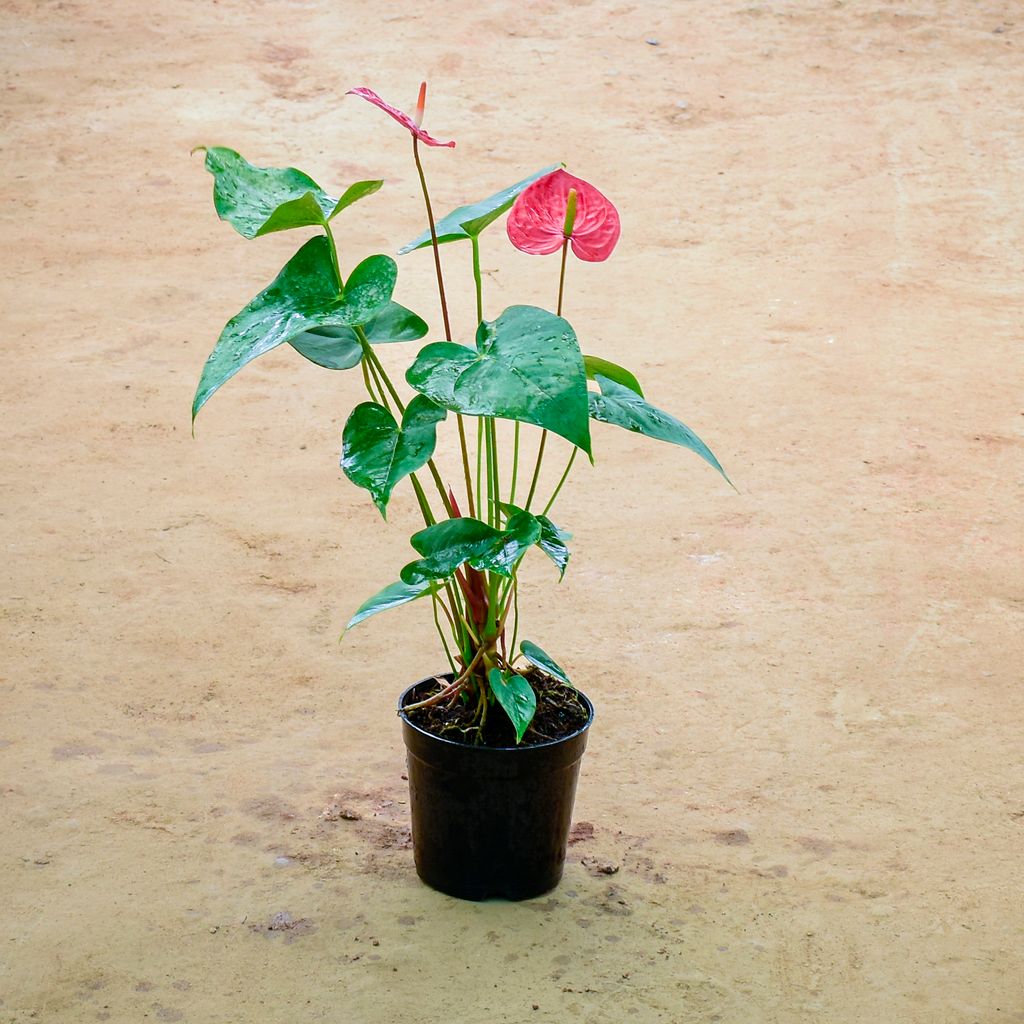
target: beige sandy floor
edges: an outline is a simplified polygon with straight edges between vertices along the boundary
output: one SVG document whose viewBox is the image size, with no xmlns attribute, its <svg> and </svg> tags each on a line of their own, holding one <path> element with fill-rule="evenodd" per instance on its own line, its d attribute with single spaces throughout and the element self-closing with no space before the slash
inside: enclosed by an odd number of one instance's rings
<svg viewBox="0 0 1024 1024">
<path fill-rule="evenodd" d="M 481 2 L 8 2 L 3 7 L 3 599 L 0 1019 L 5 1022 L 643 1022 L 981 1024 L 1024 1021 L 1021 555 L 1024 14 L 1015 2 Z M 437 206 L 451 209 L 558 158 L 608 192 L 623 211 L 624 241 L 609 264 L 571 266 L 567 311 L 588 348 L 634 367 L 656 403 L 675 411 L 711 442 L 740 488 L 735 495 L 692 455 L 605 428 L 596 469 L 580 466 L 558 517 L 575 533 L 573 565 L 561 589 L 538 563 L 525 596 L 532 637 L 559 657 L 599 705 L 576 810 L 594 833 L 572 846 L 564 884 L 548 898 L 520 905 L 456 903 L 419 885 L 407 846 L 403 754 L 392 704 L 401 686 L 440 665 L 425 616 L 407 608 L 335 642 L 344 617 L 403 564 L 414 509 L 403 496 L 387 527 L 336 467 L 340 425 L 359 393 L 357 377 L 318 370 L 282 349 L 252 366 L 215 398 L 190 438 L 188 410 L 198 372 L 224 320 L 270 279 L 296 246 L 292 235 L 246 243 L 215 219 L 196 143 L 230 144 L 261 164 L 297 163 L 330 187 L 383 174 L 388 190 L 349 212 L 350 257 L 394 249 L 422 226 L 405 138 L 379 112 L 341 94 L 360 83 L 410 103 L 422 75 L 433 83 L 427 126 L 460 146 L 428 154 Z M 497 231 L 485 244 L 489 315 L 514 302 L 552 302 L 557 264 L 512 253 Z M 398 297 L 437 322 L 427 253 L 403 257 Z M 468 251 L 447 252 L 461 333 L 470 327 Z M 335 792 L 360 821 L 320 818 Z"/>
</svg>

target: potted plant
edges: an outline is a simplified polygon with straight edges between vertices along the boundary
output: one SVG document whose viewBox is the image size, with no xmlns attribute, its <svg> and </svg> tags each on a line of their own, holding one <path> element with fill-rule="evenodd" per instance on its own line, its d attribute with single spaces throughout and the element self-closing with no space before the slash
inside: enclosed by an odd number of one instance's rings
<svg viewBox="0 0 1024 1024">
<path fill-rule="evenodd" d="M 582 350 L 576 333 L 562 314 L 568 256 L 595 263 L 608 259 L 620 236 L 618 211 L 599 190 L 555 164 L 435 221 L 419 147 L 455 147 L 423 131 L 424 84 L 412 118 L 364 87 L 350 91 L 390 115 L 409 132 L 428 228 L 398 252 L 432 247 L 443 334 L 418 349 L 401 387 L 388 375 L 375 350 L 379 345 L 419 341 L 431 333 L 424 319 L 393 300 L 398 266 L 389 255 L 371 254 L 349 269 L 339 254 L 334 225 L 348 207 L 382 188 L 382 180 L 357 181 L 336 198 L 298 169 L 256 167 L 227 147 L 203 147 L 218 214 L 247 239 L 294 228 L 317 228 L 272 282 L 226 324 L 200 375 L 192 419 L 219 387 L 257 356 L 285 343 L 322 368 L 351 371 L 366 393 L 347 418 L 342 435 L 341 466 L 348 479 L 366 491 L 384 518 L 396 486 L 409 484 L 424 525 L 410 539 L 416 557 L 353 614 L 348 629 L 385 610 L 419 600 L 430 607 L 448 669 L 412 684 L 400 695 L 399 708 L 408 755 L 414 849 L 419 876 L 439 890 L 465 898 L 525 898 L 551 889 L 561 877 L 576 780 L 594 708 L 552 656 L 520 633 L 519 572 L 533 548 L 550 559 L 560 580 L 568 564 L 570 535 L 549 515 L 581 451 L 592 460 L 591 421 L 609 424 L 691 449 L 722 473 L 718 460 L 698 437 L 677 419 L 649 404 L 633 372 Z M 521 303 L 486 320 L 479 247 L 482 233 L 508 211 L 506 235 L 519 252 L 560 256 L 556 309 Z M 454 241 L 470 243 L 477 323 L 452 330 L 439 248 Z M 461 465 L 456 479 L 445 478 L 432 458 L 442 429 L 449 431 Z M 565 463 L 553 486 L 542 487 L 544 459 L 553 455 Z"/>
</svg>

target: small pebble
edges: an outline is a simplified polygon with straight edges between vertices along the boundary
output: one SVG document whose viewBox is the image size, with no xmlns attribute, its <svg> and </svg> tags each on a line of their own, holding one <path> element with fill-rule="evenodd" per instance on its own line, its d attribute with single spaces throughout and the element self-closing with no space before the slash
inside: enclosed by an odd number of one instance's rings
<svg viewBox="0 0 1024 1024">
<path fill-rule="evenodd" d="M 645 41 L 648 45 L 655 46 L 660 46 L 660 41 L 656 38 L 651 37 L 646 39 Z"/>
</svg>

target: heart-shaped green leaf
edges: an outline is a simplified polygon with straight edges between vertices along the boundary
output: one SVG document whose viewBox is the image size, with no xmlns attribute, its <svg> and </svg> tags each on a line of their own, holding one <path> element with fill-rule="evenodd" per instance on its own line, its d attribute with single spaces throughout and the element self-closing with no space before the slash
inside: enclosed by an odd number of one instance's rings
<svg viewBox="0 0 1024 1024">
<path fill-rule="evenodd" d="M 619 426 L 631 431 L 688 448 L 699 455 L 728 479 L 718 460 L 702 440 L 680 421 L 649 404 L 634 391 L 598 373 L 595 378 L 601 389 L 601 394 L 589 392 L 590 414 L 594 420 Z"/>
<path fill-rule="evenodd" d="M 362 358 L 362 347 L 354 329 L 346 327 L 323 327 L 304 332 L 290 341 L 291 345 L 309 360 L 321 366 L 332 369 L 348 369 L 358 365 Z M 361 327 L 371 344 L 386 344 L 420 339 L 428 332 L 428 325 L 417 315 L 394 301 L 388 303 Z"/>
<path fill-rule="evenodd" d="M 488 682 L 497 701 L 508 715 L 515 729 L 516 735 L 516 744 L 520 743 L 536 713 L 536 695 L 527 680 L 518 674 L 501 672 L 498 668 L 492 668 L 488 674 Z"/>
<path fill-rule="evenodd" d="M 391 258 L 383 255 L 371 256 L 354 268 L 342 297 L 339 292 L 326 237 L 317 236 L 305 243 L 286 265 L 276 279 L 226 325 L 204 367 L 193 403 L 193 418 L 215 391 L 250 361 L 313 328 L 329 326 L 348 326 L 365 323 L 390 301 L 397 274 L 397 266 Z"/>
<path fill-rule="evenodd" d="M 610 361 L 599 357 L 584 355 L 584 362 L 587 379 L 596 380 L 597 375 L 601 375 L 633 391 L 643 398 L 643 391 L 636 377 L 628 370 Z"/>
<path fill-rule="evenodd" d="M 562 318 L 534 306 L 513 306 L 505 310 L 495 322 L 481 322 L 476 335 L 477 350 L 449 342 L 432 343 L 423 349 L 405 376 L 410 386 L 447 408 L 467 415 L 493 416 L 531 423 L 558 434 L 590 454 L 590 438 L 587 411 L 586 377 L 581 353 L 572 327 Z"/>
<path fill-rule="evenodd" d="M 510 517 L 504 532 L 474 518 L 460 517 L 439 522 L 413 535 L 411 541 L 413 548 L 424 557 L 402 568 L 401 577 L 404 582 L 414 584 L 427 580 L 447 579 L 462 565 L 468 562 L 471 567 L 509 577 L 525 552 L 540 538 L 540 524 L 529 512 Z"/>
<path fill-rule="evenodd" d="M 398 582 L 389 585 L 362 604 L 347 624 L 346 631 L 368 618 L 380 612 L 403 605 L 432 592 L 436 591 L 436 587 L 432 581 L 424 581 L 414 585 Z"/>
<path fill-rule="evenodd" d="M 575 688 L 562 668 L 544 651 L 537 645 L 529 641 L 523 640 L 520 646 L 520 650 L 525 658 L 548 675 L 568 686 Z"/>
<path fill-rule="evenodd" d="M 363 181 L 349 187 L 339 201 L 330 196 L 308 175 L 294 168 L 263 168 L 252 165 L 235 151 L 224 147 L 198 147 L 206 150 L 205 167 L 214 177 L 214 198 L 215 208 L 220 218 L 227 221 L 244 237 L 250 239 L 277 231 L 312 225 L 322 226 L 343 209 L 363 197 L 379 190 L 383 181 Z"/>
<path fill-rule="evenodd" d="M 400 429 L 389 409 L 372 402 L 361 403 L 351 413 L 344 428 L 341 468 L 353 483 L 368 490 L 384 519 L 392 490 L 401 479 L 425 465 L 434 453 L 437 426 L 447 415 L 445 410 L 422 395 L 416 395 L 406 408 Z"/>
<path fill-rule="evenodd" d="M 435 224 L 435 230 L 439 244 L 479 236 L 486 227 L 510 208 L 521 192 L 536 180 L 564 165 L 555 163 L 481 201 L 460 207 L 448 214 Z M 401 255 L 432 244 L 431 235 L 429 229 L 397 251 Z"/>
<path fill-rule="evenodd" d="M 572 538 L 572 534 L 560 528 L 544 515 L 533 515 L 540 526 L 540 534 L 536 543 L 546 555 L 553 561 L 560 571 L 560 581 L 564 576 L 570 554 L 567 543 Z M 507 515 L 512 516 L 523 514 L 523 510 L 514 505 L 506 503 L 500 503 L 500 507 Z"/>
</svg>

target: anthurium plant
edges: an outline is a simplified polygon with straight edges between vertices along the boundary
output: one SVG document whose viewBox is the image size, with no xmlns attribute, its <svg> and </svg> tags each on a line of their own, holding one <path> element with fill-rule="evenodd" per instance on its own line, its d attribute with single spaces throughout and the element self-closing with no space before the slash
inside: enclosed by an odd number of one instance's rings
<svg viewBox="0 0 1024 1024">
<path fill-rule="evenodd" d="M 247 240 L 290 229 L 316 228 L 272 281 L 226 324 L 201 373 L 193 405 L 193 420 L 212 395 L 250 361 L 285 343 L 311 362 L 334 371 L 353 371 L 367 395 L 348 415 L 341 438 L 340 468 L 352 483 L 365 490 L 384 519 L 397 487 L 409 484 L 424 524 L 410 539 L 414 555 L 390 583 L 359 606 L 346 628 L 415 600 L 429 603 L 449 669 L 404 712 L 431 711 L 432 728 L 462 743 L 544 743 L 560 714 L 542 720 L 537 702 L 563 710 L 572 704 L 573 684 L 555 659 L 520 633 L 519 575 L 534 549 L 550 560 L 560 581 L 569 562 L 569 534 L 551 515 L 581 450 L 593 462 L 593 421 L 687 448 L 725 475 L 711 450 L 684 423 L 649 403 L 635 374 L 583 349 L 571 324 L 563 315 L 568 254 L 590 264 L 608 260 L 621 236 L 617 209 L 597 188 L 555 163 L 435 221 L 419 147 L 453 147 L 422 130 L 426 84 L 411 117 L 364 87 L 349 92 L 383 111 L 409 132 L 428 228 L 397 251 L 401 255 L 430 246 L 438 293 L 443 341 L 421 316 L 393 300 L 399 268 L 391 255 L 370 254 L 349 268 L 336 239 L 352 205 L 380 191 L 383 180 L 356 181 L 335 197 L 298 169 L 256 167 L 228 147 L 200 147 L 213 177 L 215 211 Z M 507 212 L 506 237 L 522 254 L 559 256 L 555 309 L 523 302 L 486 319 L 480 259 L 481 237 Z M 452 328 L 440 246 L 469 242 L 477 322 Z M 403 388 L 386 372 L 376 348 L 428 338 L 407 369 Z M 433 460 L 441 431 L 450 431 L 461 468 L 447 480 Z M 541 493 L 542 465 L 553 454 L 566 463 L 550 493 Z"/>
</svg>

